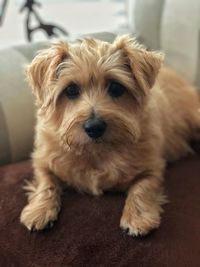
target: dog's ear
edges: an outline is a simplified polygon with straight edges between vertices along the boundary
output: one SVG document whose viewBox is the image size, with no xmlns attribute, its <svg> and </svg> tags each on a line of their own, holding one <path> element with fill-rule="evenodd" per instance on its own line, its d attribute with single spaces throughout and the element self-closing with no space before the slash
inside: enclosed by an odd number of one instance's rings
<svg viewBox="0 0 200 267">
<path fill-rule="evenodd" d="M 50 48 L 39 51 L 38 55 L 34 58 L 31 64 L 27 66 L 26 71 L 27 78 L 29 83 L 32 88 L 33 92 L 36 97 L 38 103 L 42 102 L 45 89 L 48 85 L 48 82 L 53 80 L 56 79 L 56 70 L 58 65 L 67 57 L 68 51 L 68 46 L 67 44 L 63 42 L 59 42 L 58 44 L 54 44 Z"/>
<path fill-rule="evenodd" d="M 138 85 L 146 95 L 149 89 L 153 87 L 156 78 L 161 66 L 164 57 L 162 53 L 152 52 L 148 51 L 142 46 L 137 43 L 134 38 L 129 37 L 128 35 L 124 35 L 116 38 L 113 44 L 114 45 L 114 49 L 122 50 L 123 53 L 126 58 L 127 56 L 127 63 L 133 73 L 135 79 Z"/>
</svg>

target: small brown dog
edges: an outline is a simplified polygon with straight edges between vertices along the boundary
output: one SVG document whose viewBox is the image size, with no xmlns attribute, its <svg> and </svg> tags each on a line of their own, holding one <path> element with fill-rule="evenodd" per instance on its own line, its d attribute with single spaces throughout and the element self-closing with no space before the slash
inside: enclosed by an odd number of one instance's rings
<svg viewBox="0 0 200 267">
<path fill-rule="evenodd" d="M 166 160 L 175 160 L 193 151 L 188 144 L 192 138 L 199 138 L 200 120 L 200 105 L 197 93 L 192 87 L 173 72 L 165 68 L 161 68 L 163 56 L 158 53 L 147 51 L 128 36 L 120 36 L 112 44 L 94 39 L 84 39 L 74 44 L 60 43 L 39 53 L 27 69 L 27 75 L 36 97 L 37 113 L 37 120 L 35 142 L 35 149 L 33 155 L 34 178 L 33 182 L 27 185 L 28 195 L 28 205 L 22 210 L 21 221 L 28 229 L 42 230 L 56 220 L 61 206 L 61 194 L 64 183 L 79 190 L 98 195 L 108 190 L 127 190 L 127 197 L 120 224 L 121 228 L 127 229 L 130 235 L 142 235 L 159 226 L 162 209 L 161 205 L 167 201 L 162 189 L 163 175 Z"/>
</svg>

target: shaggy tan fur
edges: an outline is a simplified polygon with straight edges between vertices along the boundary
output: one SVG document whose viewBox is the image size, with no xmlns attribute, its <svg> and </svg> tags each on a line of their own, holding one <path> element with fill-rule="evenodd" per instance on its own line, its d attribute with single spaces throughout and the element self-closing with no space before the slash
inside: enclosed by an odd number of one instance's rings
<svg viewBox="0 0 200 267">
<path fill-rule="evenodd" d="M 161 205 L 165 203 L 166 199 L 162 189 L 163 174 L 166 160 L 175 160 L 187 154 L 192 152 L 188 142 L 193 138 L 199 138 L 200 121 L 199 104 L 197 93 L 189 84 L 169 69 L 161 67 L 163 56 L 158 53 L 147 51 L 128 36 L 120 36 L 112 44 L 94 39 L 85 39 L 73 44 L 60 43 L 40 52 L 27 69 L 27 76 L 36 97 L 37 113 L 37 120 L 35 140 L 35 147 L 33 155 L 34 181 L 27 186 L 28 194 L 28 203 L 21 215 L 21 222 L 29 229 L 41 230 L 46 227 L 49 222 L 56 220 L 60 209 L 60 197 L 64 183 L 79 190 L 98 195 L 107 190 L 126 190 L 128 194 L 120 224 L 121 228 L 128 229 L 128 233 L 132 235 L 142 235 L 159 226 L 162 209 Z M 83 129 L 83 125 L 94 112 L 106 121 L 108 127 L 102 138 L 97 143 L 88 137 Z M 107 92 L 108 85 L 111 80 L 120 82 L 127 89 L 121 97 L 113 99 Z M 71 83 L 79 85 L 81 91 L 79 99 L 69 99 L 63 94 L 63 90 Z"/>
</svg>

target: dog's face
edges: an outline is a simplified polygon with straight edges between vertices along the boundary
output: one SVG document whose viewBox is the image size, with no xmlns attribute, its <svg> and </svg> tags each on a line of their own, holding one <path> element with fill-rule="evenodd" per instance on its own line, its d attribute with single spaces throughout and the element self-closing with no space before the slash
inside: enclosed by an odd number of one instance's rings
<svg viewBox="0 0 200 267">
<path fill-rule="evenodd" d="M 27 74 L 35 95 L 40 118 L 43 122 L 45 127 L 48 132 L 53 134 L 63 148 L 72 149 L 79 152 L 92 146 L 92 150 L 98 150 L 100 146 L 108 146 L 109 148 L 114 145 L 136 142 L 140 138 L 141 127 L 140 122 L 144 107 L 149 94 L 150 89 L 153 85 L 161 64 L 161 57 L 159 54 L 148 52 L 134 42 L 134 40 L 126 36 L 116 38 L 112 44 L 105 42 L 92 39 L 85 39 L 75 44 L 68 44 L 60 43 L 38 54 L 31 64 L 27 69 Z"/>
</svg>

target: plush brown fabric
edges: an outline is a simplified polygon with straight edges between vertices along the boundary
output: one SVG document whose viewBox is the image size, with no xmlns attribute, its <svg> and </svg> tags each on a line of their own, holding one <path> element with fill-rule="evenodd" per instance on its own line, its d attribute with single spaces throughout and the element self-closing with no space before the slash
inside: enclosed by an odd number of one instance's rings
<svg viewBox="0 0 200 267">
<path fill-rule="evenodd" d="M 22 208 L 26 204 L 26 199 L 22 189 L 24 179 L 30 178 L 32 174 L 30 162 L 22 162 L 17 164 L 6 166 L 0 168 L 0 267 L 36 267 L 101 266 L 123 266 L 174 267 L 182 267 L 186 266 L 195 267 L 199 266 L 200 256 L 200 156 L 194 156 L 194 157 L 182 160 L 168 167 L 166 174 L 166 190 L 170 200 L 170 204 L 164 205 L 165 212 L 163 215 L 161 227 L 145 238 L 133 238 L 128 236 L 119 229 L 119 222 L 125 198 L 124 194 L 106 194 L 99 198 L 70 191 L 66 192 L 63 197 L 62 211 L 54 228 L 49 231 L 38 233 L 30 233 L 23 226 L 19 224 L 19 215 Z"/>
</svg>

